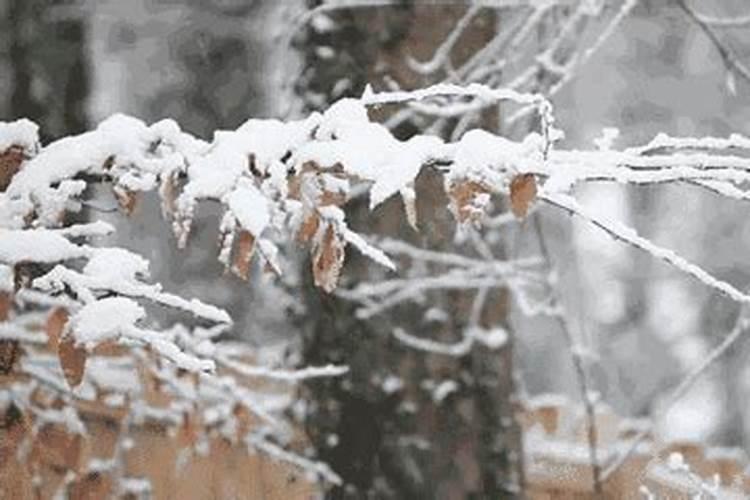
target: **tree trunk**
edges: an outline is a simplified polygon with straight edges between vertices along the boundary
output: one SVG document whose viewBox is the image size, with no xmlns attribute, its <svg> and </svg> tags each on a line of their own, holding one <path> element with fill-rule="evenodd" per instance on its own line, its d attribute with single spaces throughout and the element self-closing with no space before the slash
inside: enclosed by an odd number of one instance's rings
<svg viewBox="0 0 750 500">
<path fill-rule="evenodd" d="M 476 345 L 468 356 L 453 358 L 413 351 L 391 337 L 393 326 L 406 326 L 410 333 L 445 342 L 457 342 L 467 326 L 474 292 L 430 294 L 427 304 L 446 311 L 446 322 L 423 321 L 424 308 L 409 305 L 368 321 L 357 320 L 352 304 L 313 288 L 309 267 L 303 268 L 307 315 L 300 318 L 305 334 L 303 364 L 345 363 L 351 367 L 350 377 L 309 383 L 306 428 L 321 458 L 330 463 L 347 484 L 332 491 L 332 498 L 496 498 L 517 496 L 521 479 L 521 436 L 514 415 L 514 393 L 512 343 L 497 351 Z M 307 66 L 297 90 L 315 107 L 322 107 L 342 96 L 359 96 L 367 82 L 382 89 L 382 77 L 387 75 L 403 88 L 416 88 L 432 83 L 409 68 L 406 57 L 428 60 L 466 10 L 462 5 L 422 5 L 339 10 L 312 26 L 328 26 L 324 29 L 310 28 L 300 47 L 304 50 Z M 425 170 L 416 181 L 419 234 L 409 228 L 400 200 L 390 200 L 371 214 L 365 200 L 354 200 L 346 207 L 351 225 L 365 227 L 368 233 L 398 237 L 429 249 L 458 251 L 453 242 L 455 223 L 448 210 L 441 176 Z M 468 57 L 495 33 L 495 17 L 487 10 L 454 48 L 455 65 Z M 507 294 L 501 290 L 490 294 L 481 315 L 481 326 L 503 325 L 507 317 Z M 351 253 L 346 264 L 345 279 L 353 284 L 371 277 L 367 262 Z M 434 400 L 432 388 L 452 380 L 459 388 L 441 400 Z M 384 390 L 384 380 L 400 379 L 404 386 L 398 391 Z M 394 132 L 401 137 L 408 137 L 419 129 L 407 124 Z M 334 55 L 321 61 L 319 46 L 333 48 Z M 495 116 L 488 116 L 485 124 L 496 124 Z"/>
</svg>

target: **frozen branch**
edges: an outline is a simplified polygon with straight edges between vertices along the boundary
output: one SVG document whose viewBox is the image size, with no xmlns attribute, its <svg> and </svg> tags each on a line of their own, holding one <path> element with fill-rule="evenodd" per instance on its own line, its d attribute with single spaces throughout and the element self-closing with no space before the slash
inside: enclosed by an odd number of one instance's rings
<svg viewBox="0 0 750 500">
<path fill-rule="evenodd" d="M 698 266 L 689 262 L 672 251 L 658 246 L 637 234 L 634 230 L 614 221 L 595 215 L 580 205 L 570 196 L 557 194 L 545 193 L 539 197 L 544 201 L 573 215 L 578 216 L 609 234 L 617 240 L 643 251 L 658 259 L 663 261 L 680 271 L 693 277 L 705 285 L 718 291 L 732 299 L 743 304 L 750 303 L 750 297 L 732 285 L 716 278 Z"/>
</svg>

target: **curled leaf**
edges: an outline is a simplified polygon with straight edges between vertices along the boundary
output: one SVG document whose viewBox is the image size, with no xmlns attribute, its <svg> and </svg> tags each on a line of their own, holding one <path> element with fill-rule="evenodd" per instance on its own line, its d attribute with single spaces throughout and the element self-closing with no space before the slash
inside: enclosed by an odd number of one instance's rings
<svg viewBox="0 0 750 500">
<path fill-rule="evenodd" d="M 483 183 L 475 181 L 464 181 L 451 184 L 449 191 L 449 197 L 451 201 L 451 210 L 459 223 L 472 222 L 478 221 L 482 216 L 484 207 L 489 200 L 489 196 L 490 190 Z"/>
<path fill-rule="evenodd" d="M 0 374 L 5 375 L 9 374 L 19 357 L 21 352 L 21 348 L 19 343 L 17 340 L 3 339 L 0 342 Z"/>
<path fill-rule="evenodd" d="M 0 322 L 7 320 L 11 309 L 12 303 L 12 298 L 10 292 L 0 292 Z"/>
<path fill-rule="evenodd" d="M 5 191 L 10 183 L 14 175 L 20 170 L 25 158 L 23 146 L 11 146 L 0 154 L 0 192 Z"/>
<path fill-rule="evenodd" d="M 94 471 L 77 478 L 68 484 L 67 488 L 68 498 L 79 499 L 89 499 L 106 498 L 111 497 L 113 488 L 112 477 L 108 474 L 98 471 Z"/>
<path fill-rule="evenodd" d="M 135 192 L 123 188 L 115 187 L 113 191 L 120 207 L 126 215 L 131 215 L 135 209 L 137 202 L 137 196 Z"/>
<path fill-rule="evenodd" d="M 315 284 L 328 293 L 330 293 L 335 290 L 344 260 L 344 252 L 345 244 L 336 232 L 333 226 L 329 224 L 326 228 L 320 242 L 313 248 L 313 272 Z"/>
<path fill-rule="evenodd" d="M 79 385 L 83 378 L 87 356 L 85 348 L 77 346 L 72 335 L 64 335 L 58 345 L 58 355 L 65 378 L 69 386 L 73 388 Z"/>
<path fill-rule="evenodd" d="M 298 232 L 297 237 L 300 242 L 303 243 L 310 241 L 314 237 L 318 230 L 319 226 L 319 217 L 316 212 L 311 212 L 305 219 L 301 225 Z"/>
<path fill-rule="evenodd" d="M 174 215 L 177 210 L 176 201 L 178 196 L 177 177 L 174 173 L 170 173 L 162 178 L 159 188 L 159 193 L 161 201 L 162 214 L 166 217 L 170 217 Z"/>
<path fill-rule="evenodd" d="M 533 174 L 522 174 L 513 178 L 510 185 L 511 212 L 518 218 L 524 218 L 527 214 L 530 207 L 536 198 L 537 192 L 536 180 Z"/>
<path fill-rule="evenodd" d="M 233 270 L 235 274 L 244 280 L 247 280 L 250 268 L 250 264 L 255 248 L 255 237 L 248 231 L 240 231 L 236 250 L 233 261 Z"/>
<path fill-rule="evenodd" d="M 57 348 L 60 339 L 64 328 L 68 320 L 69 316 L 68 311 L 62 307 L 57 307 L 48 315 L 45 328 L 48 338 L 48 346 L 53 349 Z"/>
<path fill-rule="evenodd" d="M 83 461 L 86 442 L 80 434 L 71 432 L 62 425 L 54 423 L 48 423 L 40 427 L 33 444 L 32 455 L 32 461 L 65 470 L 79 470 Z"/>
</svg>

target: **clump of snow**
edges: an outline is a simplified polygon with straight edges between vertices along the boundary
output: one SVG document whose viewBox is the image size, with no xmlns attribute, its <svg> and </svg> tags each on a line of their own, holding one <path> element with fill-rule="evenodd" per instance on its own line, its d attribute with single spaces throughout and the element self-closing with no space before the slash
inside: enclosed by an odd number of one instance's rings
<svg viewBox="0 0 750 500">
<path fill-rule="evenodd" d="M 93 254 L 83 269 L 84 275 L 95 276 L 103 279 L 110 280 L 134 281 L 139 277 L 147 277 L 149 272 L 148 269 L 149 265 L 148 261 L 139 255 L 121 248 L 97 248 L 93 250 Z"/>
<path fill-rule="evenodd" d="M 7 150 L 10 146 L 19 146 L 28 151 L 32 151 L 36 149 L 38 142 L 38 132 L 39 128 L 37 124 L 27 119 L 21 119 L 11 122 L 0 122 L 0 152 Z"/>
<path fill-rule="evenodd" d="M 467 132 L 457 143 L 450 146 L 453 150 L 453 163 L 445 182 L 457 180 L 470 179 L 498 189 L 507 186 L 511 177 L 517 173 L 537 172 L 542 171 L 542 137 L 534 133 L 528 135 L 523 142 L 515 142 L 503 137 L 495 135 L 483 130 L 478 129 Z"/>
<path fill-rule="evenodd" d="M 430 136 L 415 136 L 397 148 L 397 152 L 384 160 L 384 164 L 377 173 L 373 172 L 375 181 L 370 191 L 370 208 L 372 209 L 394 194 L 400 191 L 415 180 L 424 165 L 434 158 L 444 143 L 439 138 Z"/>
<path fill-rule="evenodd" d="M 498 349 L 504 346 L 508 341 L 509 336 L 507 331 L 502 328 L 484 329 L 476 328 L 471 331 L 471 336 L 475 339 L 491 349 Z"/>
<path fill-rule="evenodd" d="M 445 380 L 440 383 L 433 388 L 432 393 L 432 398 L 435 403 L 439 404 L 445 400 L 449 395 L 457 391 L 459 387 L 455 381 L 451 380 Z"/>
<path fill-rule="evenodd" d="M 110 224 L 100 220 L 89 223 L 75 224 L 57 230 L 57 233 L 64 235 L 69 238 L 86 237 L 93 237 L 109 235 L 114 232 L 115 228 Z"/>
<path fill-rule="evenodd" d="M 136 322 L 145 317 L 145 310 L 134 300 L 122 297 L 109 297 L 87 304 L 71 317 L 69 324 L 72 332 L 78 344 L 91 348 L 104 341 L 116 339 L 123 334 L 130 327 L 134 326 Z"/>
<path fill-rule="evenodd" d="M 24 230 L 6 229 L 0 228 L 0 263 L 12 264 L 23 262 L 52 263 L 89 256 L 91 252 L 90 249 L 73 244 L 60 234 L 54 231 L 43 229 Z"/>
<path fill-rule="evenodd" d="M 11 292 L 14 288 L 14 275 L 12 267 L 7 265 L 0 264 L 0 292 Z"/>
<path fill-rule="evenodd" d="M 387 394 L 392 394 L 401 390 L 404 386 L 403 382 L 401 378 L 394 375 L 388 375 L 382 382 L 381 386 L 383 391 Z"/>
<path fill-rule="evenodd" d="M 249 182 L 240 182 L 238 186 L 225 198 L 225 202 L 243 228 L 250 232 L 256 239 L 261 234 L 270 221 L 270 213 L 268 207 L 268 200 L 259 190 Z"/>
</svg>

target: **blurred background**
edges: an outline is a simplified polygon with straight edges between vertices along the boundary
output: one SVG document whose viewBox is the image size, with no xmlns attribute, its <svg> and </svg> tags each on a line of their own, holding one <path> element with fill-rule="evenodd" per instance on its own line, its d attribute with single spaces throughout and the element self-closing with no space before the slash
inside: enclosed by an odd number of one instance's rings
<svg viewBox="0 0 750 500">
<path fill-rule="evenodd" d="M 172 117 L 187 131 L 209 140 L 216 129 L 234 129 L 250 117 L 294 118 L 327 106 L 340 97 L 360 95 L 367 82 L 380 89 L 397 85 L 411 89 L 432 82 L 409 71 L 407 55 L 426 61 L 469 8 L 461 2 L 355 2 L 357 6 L 320 10 L 320 2 L 239 0 L 1 0 L 0 5 L 0 115 L 4 121 L 26 116 L 40 124 L 46 141 L 87 130 L 112 113 L 125 112 L 149 122 Z M 542 210 L 542 224 L 559 277 L 559 291 L 577 339 L 592 353 L 587 368 L 594 390 L 621 415 L 646 416 L 661 404 L 664 396 L 733 326 L 739 311 L 738 305 L 586 225 Z M 642 0 L 593 56 L 553 98 L 564 148 L 591 148 L 606 126 L 620 129 L 616 147 L 644 144 L 660 131 L 675 136 L 750 134 L 750 85 L 728 71 L 710 38 L 671 1 Z M 393 347 L 381 340 L 376 327 L 356 323 L 351 307 L 334 304 L 335 299 L 314 297 L 301 265 L 278 284 L 259 278 L 245 282 L 224 274 L 215 257 L 219 211 L 199 213 L 190 247 L 179 252 L 154 199 L 144 198 L 130 220 L 109 211 L 116 203 L 104 187 L 88 208 L 119 227 L 113 240 L 150 258 L 153 278 L 173 290 L 222 305 L 232 311 L 237 325 L 231 335 L 259 346 L 286 344 L 293 360 L 360 362 L 368 384 Z M 750 283 L 748 206 L 691 187 L 666 185 L 633 189 L 616 186 L 597 186 L 581 195 L 585 204 L 637 228 L 642 235 L 676 251 L 718 277 L 743 288 Z M 660 423 L 663 435 L 722 445 L 750 447 L 750 344 L 742 339 Z M 545 318 L 527 318 L 511 306 L 502 321 L 514 334 L 514 369 L 526 394 L 560 393 L 579 398 L 570 356 L 556 322 Z M 347 432 L 339 408 L 335 435 L 345 440 L 370 428 L 387 443 L 396 402 L 359 386 L 357 369 L 352 387 L 311 389 L 311 406 L 324 393 L 356 407 L 358 428 Z M 459 58 L 468 58 L 484 45 L 481 41 L 506 26 L 506 9 L 485 8 L 473 20 L 470 36 L 459 44 Z M 330 454 L 322 456 L 340 467 L 351 467 L 349 479 L 372 467 L 387 469 L 382 455 L 378 465 L 359 463 L 351 451 L 329 442 Z M 510 254 L 536 250 L 536 239 L 526 224 L 504 226 Z M 750 61 L 750 24 L 720 30 L 721 38 L 744 60 Z M 387 204 L 375 214 L 361 213 L 356 220 L 367 233 L 406 231 L 380 220 L 401 208 Z M 708 15 L 735 17 L 750 14 L 744 0 L 695 2 Z M 364 457 L 383 443 L 356 443 Z M 421 126 L 417 123 L 395 129 L 404 138 Z M 313 431 L 313 440 L 323 442 L 329 431 Z M 354 263 L 355 276 L 362 276 L 364 263 Z M 327 347 L 341 341 L 342 353 Z M 417 316 L 400 320 L 420 323 Z"/>
</svg>

